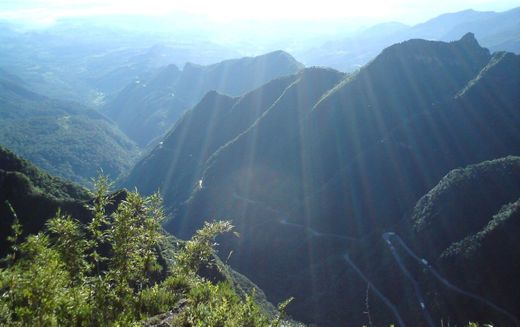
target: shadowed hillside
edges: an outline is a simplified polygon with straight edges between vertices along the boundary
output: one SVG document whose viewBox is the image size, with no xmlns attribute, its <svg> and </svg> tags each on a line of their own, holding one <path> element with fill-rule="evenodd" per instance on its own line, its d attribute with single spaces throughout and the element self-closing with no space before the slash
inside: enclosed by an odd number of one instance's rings
<svg viewBox="0 0 520 327">
<path fill-rule="evenodd" d="M 443 283 L 421 278 L 418 264 L 403 258 L 420 285 L 429 289 L 427 300 L 432 312 L 430 318 L 422 315 L 414 284 L 395 262 L 394 255 L 381 236 L 399 245 L 399 239 L 383 232 L 395 231 L 420 251 L 427 251 L 425 243 L 413 243 L 414 237 L 409 234 L 410 223 L 404 221 L 420 198 L 437 184 L 442 177 L 455 168 L 510 155 L 520 155 L 518 96 L 518 56 L 506 53 L 491 54 L 479 45 L 471 33 L 451 43 L 411 40 L 387 48 L 374 60 L 355 74 L 346 76 L 334 71 L 314 68 L 306 69 L 279 90 L 268 109 L 250 105 L 249 110 L 264 113 L 240 133 L 215 147 L 203 147 L 203 153 L 188 177 L 184 176 L 189 163 L 177 166 L 186 156 L 181 154 L 184 135 L 193 135 L 219 119 L 208 118 L 202 125 L 198 119 L 192 130 L 182 119 L 161 145 L 171 144 L 167 156 L 159 145 L 148 158 L 139 163 L 127 185 L 144 185 L 148 191 L 167 186 L 136 172 L 154 171 L 169 177 L 155 180 L 179 181 L 186 177 L 186 182 L 175 182 L 179 190 L 164 199 L 177 218 L 167 228 L 186 238 L 208 217 L 231 217 L 243 238 L 224 242 L 225 249 L 235 249 L 230 263 L 254 280 L 274 302 L 291 294 L 297 298 L 290 312 L 306 322 L 316 322 L 324 326 L 338 326 L 348 320 L 360 325 L 366 322 L 364 302 L 368 286 L 371 299 L 371 311 L 379 323 L 412 322 L 445 319 L 446 311 L 452 321 L 464 322 L 485 317 L 502 317 L 485 305 L 474 315 L 475 307 L 440 290 Z M 225 103 L 236 106 L 247 96 L 236 100 L 214 94 L 208 96 L 199 104 L 200 108 L 215 108 L 214 113 L 226 112 L 227 121 L 236 115 L 219 107 Z M 498 207 L 487 213 L 481 211 L 481 223 L 489 221 L 502 205 L 517 199 L 512 188 L 505 188 L 510 200 L 497 196 Z M 198 137 L 198 146 L 211 143 L 217 133 Z M 460 239 L 479 230 L 469 226 L 468 233 L 462 228 Z M 459 307 L 463 308 L 454 316 L 446 307 Z M 508 306 L 508 300 L 495 298 L 499 306 Z M 432 261 L 442 254 L 431 248 Z M 184 116 L 196 115 L 195 109 Z M 397 307 L 388 306 L 388 302 L 397 303 Z"/>
<path fill-rule="evenodd" d="M 28 162 L 18 157 L 7 149 L 0 147 L 0 250 L 0 256 L 4 256 L 8 248 L 6 238 L 10 233 L 10 227 L 14 218 L 12 213 L 6 201 L 10 204 L 15 211 L 23 227 L 24 233 L 36 233 L 42 229 L 46 220 L 54 216 L 59 207 L 66 213 L 73 214 L 79 218 L 88 216 L 87 211 L 83 206 L 89 198 L 87 191 L 76 185 L 59 178 L 53 177 L 43 172 Z"/>
<path fill-rule="evenodd" d="M 164 195 L 167 205 L 180 204 L 189 197 L 193 189 L 199 188 L 199 182 L 202 171 L 205 167 L 204 163 L 218 152 L 220 148 L 228 146 L 244 134 L 250 135 L 254 129 L 250 126 L 264 123 L 273 112 L 278 111 L 283 107 L 281 97 L 303 102 L 305 96 L 313 96 L 314 101 L 322 94 L 315 94 L 322 92 L 333 85 L 341 78 L 342 74 L 322 69 L 307 69 L 298 74 L 274 80 L 255 90 L 239 98 L 231 98 L 214 92 L 208 93 L 200 103 L 184 115 L 156 148 L 146 157 L 137 164 L 125 181 L 125 185 L 130 187 L 136 185 L 142 192 L 149 193 L 159 188 Z M 311 82 L 314 77 L 316 87 L 312 93 L 306 94 L 312 86 Z M 279 118 L 270 118 L 272 125 Z M 256 140 L 248 140 L 248 146 Z M 313 102 L 307 100 L 307 107 Z M 284 122 L 291 114 L 284 119 L 279 121 Z M 148 176 L 144 180 L 141 176 Z M 293 125 L 299 122 L 294 120 Z"/>
<path fill-rule="evenodd" d="M 2 76 L 0 80 L 0 144 L 9 148 L 28 159 L 41 168 L 51 173 L 88 185 L 91 178 L 96 176 L 101 170 L 106 174 L 114 178 L 131 167 L 138 154 L 138 149 L 112 122 L 98 112 L 76 103 L 51 99 L 28 90 L 14 81 Z"/>
<path fill-rule="evenodd" d="M 185 111 L 199 102 L 207 92 L 213 90 L 231 96 L 239 96 L 279 77 L 296 73 L 303 66 L 287 53 L 278 51 L 259 56 L 229 60 L 206 66 L 187 63 L 181 71 L 174 65 L 167 66 L 148 79 L 143 80 L 137 79 L 120 92 L 113 100 L 106 104 L 103 110 L 109 117 L 113 119 L 128 136 L 142 146 L 146 145 L 155 138 L 161 136 L 172 127 Z"/>
</svg>

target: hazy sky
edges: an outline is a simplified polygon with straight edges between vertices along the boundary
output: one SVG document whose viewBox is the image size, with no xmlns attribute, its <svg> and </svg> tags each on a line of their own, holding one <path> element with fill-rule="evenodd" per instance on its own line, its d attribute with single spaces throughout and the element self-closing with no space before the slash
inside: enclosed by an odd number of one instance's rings
<svg viewBox="0 0 520 327">
<path fill-rule="evenodd" d="M 452 12 L 468 9 L 502 11 L 518 6 L 518 0 L 400 0 L 311 0 L 259 0 L 255 1 L 239 0 L 0 0 L 0 18 L 17 19 L 42 23 L 49 23 L 58 18 L 63 17 L 97 15 L 128 14 L 160 15 L 185 13 L 199 15 L 215 21 L 225 22 L 235 20 L 308 20 L 368 18 L 383 21 L 399 21 L 411 24 L 423 21 L 445 12 Z"/>
</svg>

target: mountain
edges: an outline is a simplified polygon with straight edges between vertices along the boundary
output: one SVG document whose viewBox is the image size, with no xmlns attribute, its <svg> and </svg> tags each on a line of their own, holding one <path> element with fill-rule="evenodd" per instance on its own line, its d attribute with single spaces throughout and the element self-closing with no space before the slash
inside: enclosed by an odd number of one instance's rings
<svg viewBox="0 0 520 327">
<path fill-rule="evenodd" d="M 103 108 L 102 112 L 112 119 L 127 136 L 141 146 L 146 146 L 148 142 L 161 135 L 181 116 L 188 106 L 183 100 L 176 96 L 172 86 L 177 80 L 180 74 L 179 69 L 174 65 L 170 65 L 165 68 L 158 71 L 157 73 L 146 79 L 137 78 L 117 94 L 115 98 L 107 103 Z"/>
<path fill-rule="evenodd" d="M 98 112 L 73 102 L 68 102 L 51 99 L 31 91 L 4 75 L 0 79 L 0 144 L 9 147 L 18 154 L 23 155 L 40 167 L 51 173 L 85 184 L 89 184 L 91 178 L 96 176 L 101 170 L 114 179 L 130 167 L 138 154 L 137 147 L 109 120 Z"/>
<path fill-rule="evenodd" d="M 441 249 L 433 247 L 428 251 L 427 237 L 414 230 L 414 207 L 448 173 L 457 168 L 520 153 L 519 122 L 520 56 L 504 52 L 492 53 L 479 45 L 472 33 L 452 42 L 409 40 L 386 48 L 374 60 L 354 74 L 346 75 L 328 69 L 308 68 L 295 75 L 274 81 L 237 99 L 211 93 L 185 115 L 150 154 L 136 165 L 125 185 L 149 192 L 162 190 L 168 208 L 175 217 L 165 228 L 186 238 L 208 218 L 225 217 L 233 219 L 241 238 L 222 241 L 225 250 L 234 250 L 228 262 L 259 285 L 274 303 L 290 295 L 297 299 L 288 311 L 298 319 L 323 326 L 367 324 L 367 300 L 370 307 L 370 314 L 378 324 L 404 323 L 422 326 L 430 319 L 464 323 L 471 320 L 484 322 L 489 317 L 501 322 L 508 320 L 496 310 L 497 306 L 520 316 L 519 307 L 512 307 L 514 296 L 493 297 L 499 292 L 489 292 L 494 307 L 461 293 L 462 298 L 448 294 L 454 290 L 432 275 L 425 276 L 423 264 L 410 257 L 397 261 L 393 256 L 407 254 L 403 247 L 393 252 L 399 242 L 399 235 L 448 279 L 459 270 L 445 266 L 439 258 L 447 247 L 482 230 L 503 205 L 517 200 L 514 178 L 496 196 L 491 182 L 486 182 L 483 192 L 496 200 L 489 211 L 474 210 L 465 216 L 482 215 L 454 238 L 444 240 L 438 231 L 430 235 Z M 244 110 L 260 114 L 250 121 L 236 119 L 239 105 L 254 94 L 262 94 L 271 85 L 269 102 L 244 106 Z M 516 158 L 489 163 L 498 186 L 506 178 L 501 175 L 502 164 Z M 476 290 L 466 281 L 457 279 L 457 285 L 488 298 L 485 288 Z M 240 127 L 225 137 L 223 121 Z M 434 219 L 432 231 L 442 230 L 443 220 Z M 448 196 L 439 198 L 439 207 L 445 207 Z M 486 275 L 476 270 L 470 272 L 482 280 Z M 483 202 L 470 193 L 467 201 Z M 422 308 L 421 301 L 432 311 L 428 316 Z M 418 298 L 417 287 L 427 290 Z M 509 284 L 501 284 L 496 290 L 503 290 Z M 454 308 L 461 310 L 452 316 Z"/>
<path fill-rule="evenodd" d="M 0 145 L 0 218 L 0 250 L 0 256 L 4 256 L 8 247 L 5 239 L 10 233 L 10 228 L 13 217 L 6 201 L 13 207 L 23 227 L 24 234 L 35 233 L 42 229 L 46 220 L 54 216 L 59 207 L 65 212 L 80 217 L 85 217 L 86 213 L 84 205 L 89 198 L 87 191 L 76 185 L 59 178 L 53 177 L 43 172 L 27 161 L 20 158 Z"/>
<path fill-rule="evenodd" d="M 283 51 L 275 51 L 260 56 L 229 60 L 207 66 L 201 66 L 188 63 L 184 66 L 183 73 L 178 80 L 177 91 L 182 97 L 191 104 L 197 103 L 204 94 L 210 90 L 215 90 L 231 96 L 238 96 L 258 87 L 273 79 L 281 76 L 293 74 L 304 67 L 289 54 Z"/>
<path fill-rule="evenodd" d="M 108 117 L 112 118 L 129 137 L 140 145 L 145 146 L 155 138 L 163 135 L 181 116 L 188 109 L 197 103 L 209 91 L 214 90 L 230 96 L 239 96 L 271 80 L 281 76 L 293 74 L 302 68 L 301 64 L 285 52 L 277 51 L 265 55 L 224 61 L 213 65 L 204 66 L 187 63 L 181 72 L 175 65 L 167 66 L 148 79 L 144 80 L 137 79 L 120 92 L 114 99 L 106 104 L 103 111 Z"/>
<path fill-rule="evenodd" d="M 470 20 L 462 22 L 453 28 L 441 38 L 445 40 L 459 37 L 469 31 L 473 32 L 481 42 L 484 45 L 493 51 L 507 51 L 516 53 L 520 53 L 520 7 L 501 13 L 489 14 L 478 20 Z"/>
<path fill-rule="evenodd" d="M 125 49 L 112 51 L 89 59 L 85 64 L 85 72 L 80 75 L 91 87 L 102 93 L 105 101 L 111 98 L 130 83 L 137 79 L 146 77 L 165 66 L 171 64 L 176 58 L 174 55 L 175 49 L 162 45 L 155 45 L 151 47 L 143 49 Z"/>
<path fill-rule="evenodd" d="M 374 26 L 342 40 L 332 40 L 319 47 L 297 55 L 306 65 L 322 65 L 345 71 L 354 71 L 376 57 L 383 49 L 395 43 L 414 38 L 445 41 L 452 41 L 460 38 L 468 32 L 474 33 L 482 45 L 493 51 L 506 51 L 520 53 L 520 8 L 515 8 L 504 12 L 481 12 L 473 10 L 466 10 L 454 13 L 447 13 L 413 26 L 406 26 L 394 23 L 386 23 Z"/>
<path fill-rule="evenodd" d="M 132 45 L 135 47 L 125 47 L 106 52 L 100 55 L 88 57 L 84 64 L 84 69 L 77 75 L 91 87 L 101 93 L 103 97 L 103 101 L 110 101 L 114 97 L 124 88 L 136 80 L 152 78 L 154 74 L 160 72 L 165 67 L 169 65 L 182 65 L 189 61 L 193 61 L 203 63 L 212 62 L 222 57 L 226 58 L 238 56 L 236 52 L 222 48 L 216 46 L 208 43 L 204 45 L 157 43 L 149 47 L 144 47 L 140 44 Z"/>
<path fill-rule="evenodd" d="M 478 247 L 483 246 L 479 243 L 501 230 L 501 224 L 506 223 L 510 216 L 516 214 L 516 203 L 520 194 L 519 176 L 520 158 L 511 156 L 460 168 L 451 171 L 433 188 L 417 202 L 410 216 L 410 220 L 415 238 L 429 245 L 424 249 L 445 258 L 456 255 L 477 255 Z M 499 212 L 503 217 L 496 217 Z"/>
<path fill-rule="evenodd" d="M 26 82 L 29 89 L 52 98 L 78 102 L 91 107 L 100 107 L 124 87 L 136 79 L 151 75 L 159 68 L 171 64 L 183 65 L 189 61 L 205 64 L 239 56 L 239 52 L 216 44 L 205 38 L 195 38 L 190 30 L 164 32 L 163 26 L 156 30 L 145 30 L 142 23 L 140 29 L 130 28 L 136 26 L 137 17 L 126 17 L 108 16 L 106 17 L 86 17 L 60 18 L 53 25 L 43 28 L 28 28 L 4 21 L 0 21 L 0 55 L 2 59 L 0 67 L 20 77 Z M 152 26 L 155 19 L 147 21 L 145 25 Z M 173 22 L 169 21 L 169 29 Z"/>
<path fill-rule="evenodd" d="M 149 193 L 159 189 L 165 198 L 166 205 L 179 204 L 188 199 L 193 189 L 197 188 L 206 162 L 236 140 L 252 133 L 256 125 L 270 116 L 271 125 L 276 123 L 278 113 L 289 101 L 308 106 L 305 110 L 310 110 L 310 105 L 319 99 L 322 93 L 338 82 L 345 75 L 335 71 L 318 68 L 308 68 L 295 75 L 278 78 L 238 98 L 232 98 L 214 91 L 207 93 L 200 103 L 186 113 L 153 151 L 135 165 L 123 185 L 129 187 L 136 186 L 142 193 Z M 295 113 L 282 113 L 284 123 Z M 252 145 L 250 140 L 245 146 Z"/>
<path fill-rule="evenodd" d="M 278 119 L 274 128 L 267 122 L 268 116 L 264 116 L 248 133 L 257 140 L 246 142 L 246 134 L 229 143 L 210 159 L 201 178 L 208 188 L 233 179 L 241 180 L 246 189 L 240 190 L 246 197 L 259 198 L 269 203 L 273 201 L 281 202 L 284 211 L 294 211 L 295 203 L 305 205 L 304 212 L 295 212 L 323 229 L 337 229 L 337 214 L 349 212 L 356 217 L 352 202 L 338 200 L 343 196 L 347 198 L 352 196 L 349 191 L 325 193 L 323 186 L 335 180 L 339 183 L 345 183 L 344 189 L 358 187 L 350 177 L 341 174 L 353 175 L 356 181 L 360 183 L 359 176 L 376 177 L 365 172 L 367 163 L 358 163 L 356 159 L 380 143 L 382 139 L 401 124 L 416 115 L 434 110 L 432 104 L 445 102 L 454 97 L 490 60 L 490 53 L 479 46 L 470 34 L 456 42 L 448 43 L 419 40 L 412 40 L 386 48 L 381 55 L 355 75 L 349 76 L 334 87 L 328 86 L 309 105 L 309 110 L 303 111 L 301 116 L 287 114 L 285 119 Z M 290 101 L 281 103 L 278 110 L 290 113 L 291 108 L 301 108 L 299 95 Z M 358 229 L 373 228 L 356 223 L 349 228 L 350 236 L 358 236 Z M 265 165 L 272 174 L 269 178 L 250 170 L 258 167 L 262 170 Z M 230 200 L 210 201 L 220 207 Z M 288 127 L 296 122 L 301 125 L 294 128 Z M 354 165 L 354 171 L 346 171 L 347 167 Z M 368 191 L 360 189 L 357 194 L 363 194 Z M 266 135 L 267 140 L 255 135 Z M 233 176 L 242 171 L 245 175 Z M 371 220 L 356 218 L 361 222 Z M 367 203 L 365 211 L 372 206 Z M 203 208 L 206 204 L 193 206 Z M 319 85 L 311 84 L 314 89 Z M 359 205 L 356 210 L 364 209 Z M 263 186 L 270 183 L 270 187 Z"/>
<path fill-rule="evenodd" d="M 362 238 L 348 241 L 343 239 L 343 246 L 335 253 L 295 272 L 285 290 L 303 298 L 295 309 L 300 315 L 311 317 L 327 325 L 343 325 L 345 321 L 353 321 L 355 326 L 370 320 L 396 323 L 400 325 L 430 326 L 429 320 L 464 324 L 469 320 L 483 323 L 487 321 L 502 326 L 518 326 L 518 298 L 516 289 L 520 286 L 516 279 L 520 249 L 514 233 L 518 230 L 519 158 L 510 156 L 452 170 L 418 200 L 398 222 L 381 232 L 369 234 Z M 317 289 L 323 290 L 316 298 L 304 297 Z M 307 234 L 315 232 L 312 228 Z"/>
<path fill-rule="evenodd" d="M 477 11 L 470 9 L 452 13 L 445 13 L 421 23 L 418 24 L 412 27 L 410 31 L 407 31 L 408 34 L 421 35 L 426 39 L 439 39 L 439 36 L 443 36 L 448 34 L 462 25 L 485 21 L 496 16 L 498 14 L 490 11 L 484 12 Z M 467 30 L 463 34 L 474 31 L 471 30 Z"/>
<path fill-rule="evenodd" d="M 520 191 L 520 157 L 506 157 L 454 170 L 445 176 L 437 185 L 418 201 L 410 216 L 413 243 L 426 256 L 439 266 L 446 279 L 466 291 L 481 296 L 484 301 L 461 302 L 457 308 L 441 307 L 448 315 L 455 317 L 460 314 L 456 311 L 473 312 L 479 321 L 487 319 L 503 326 L 518 324 L 518 300 L 518 289 L 520 285 L 516 281 L 515 273 L 520 267 L 520 244 L 514 234 L 520 227 L 519 203 Z M 503 311 L 490 307 L 489 302 L 499 306 Z"/>
</svg>

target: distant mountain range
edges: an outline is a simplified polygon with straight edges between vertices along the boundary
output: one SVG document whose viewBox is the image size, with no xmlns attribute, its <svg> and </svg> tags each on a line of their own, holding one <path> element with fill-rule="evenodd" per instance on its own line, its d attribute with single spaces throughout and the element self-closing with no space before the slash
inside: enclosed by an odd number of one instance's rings
<svg viewBox="0 0 520 327">
<path fill-rule="evenodd" d="M 129 137 L 140 145 L 144 146 L 170 129 L 183 113 L 197 103 L 208 92 L 214 90 L 232 96 L 239 96 L 264 84 L 275 78 L 296 73 L 304 66 L 287 53 L 281 51 L 277 51 L 260 56 L 229 60 L 206 66 L 187 63 L 181 71 L 174 65 L 170 65 L 159 70 L 153 75 L 146 79 L 136 79 L 122 90 L 115 98 L 107 103 L 102 110 L 108 117 L 112 118 Z"/>
<path fill-rule="evenodd" d="M 86 185 L 90 184 L 90 179 L 102 172 L 114 178 L 129 169 L 139 154 L 138 147 L 120 131 L 115 124 L 98 112 L 76 103 L 51 99 L 28 90 L 22 80 L 12 75 L 2 74 L 0 78 L 0 144 L 10 148 L 18 154 L 27 158 L 44 170 L 52 173 Z"/>
<path fill-rule="evenodd" d="M 482 12 L 471 10 L 465 10 L 460 12 L 444 14 L 414 26 L 409 26 L 399 23 L 385 23 L 371 27 L 350 37 L 339 40 L 332 40 L 321 46 L 296 55 L 307 65 L 316 65 L 330 67 L 349 72 L 359 68 L 374 58 L 385 48 L 395 43 L 416 38 L 443 41 L 452 41 L 458 39 L 468 32 L 473 32 L 483 46 L 488 48 L 492 51 L 504 51 L 520 53 L 520 7 L 503 12 Z"/>
<path fill-rule="evenodd" d="M 520 155 L 520 56 L 505 52 L 492 53 L 479 45 L 472 33 L 450 43 L 415 39 L 390 46 L 356 74 L 346 75 L 330 69 L 308 68 L 295 75 L 274 80 L 236 99 L 213 92 L 206 95 L 129 174 L 123 184 L 148 193 L 160 189 L 174 218 L 166 228 L 175 234 L 187 237 L 208 218 L 232 218 L 242 238 L 223 242 L 226 248 L 234 251 L 229 262 L 260 285 L 274 302 L 292 295 L 297 299 L 289 311 L 299 319 L 325 326 L 366 324 L 366 302 L 369 297 L 371 318 L 383 325 L 404 321 L 415 326 L 427 325 L 429 319 L 465 323 L 471 320 L 509 325 L 520 313 L 515 296 L 520 283 L 510 274 L 499 272 L 504 279 L 488 280 L 492 271 L 481 267 L 499 265 L 489 254 L 498 237 L 517 224 L 516 215 L 518 157 L 513 157 L 487 162 L 449 173 L 453 169 L 511 155 Z M 500 248 L 506 259 L 516 261 L 520 254 L 514 238 L 507 236 Z M 463 264 L 464 260 L 470 260 L 473 269 L 468 271 L 445 263 Z M 405 250 L 406 244 L 419 254 L 419 262 Z M 494 290 L 488 290 L 474 281 L 483 281 L 483 285 L 497 284 Z M 435 272 L 429 275 L 424 262 L 430 263 Z M 476 296 L 455 292 L 453 285 Z M 461 216 L 461 209 L 473 206 L 471 210 Z M 488 196 L 491 202 L 484 202 L 480 193 Z M 509 269 L 512 261 L 502 262 Z M 470 259 L 462 253 L 473 253 Z"/>
<path fill-rule="evenodd" d="M 113 98 L 114 94 L 137 78 L 146 79 L 155 73 L 156 69 L 172 64 L 182 67 L 188 62 L 207 65 L 228 59 L 255 55 L 279 49 L 289 52 L 308 66 L 316 65 L 330 67 L 344 71 L 351 71 L 357 69 L 378 55 L 381 50 L 395 43 L 414 38 L 448 41 L 456 40 L 468 32 L 473 32 L 483 45 L 494 51 L 519 52 L 519 7 L 505 12 L 481 12 L 470 10 L 442 15 L 412 27 L 391 21 L 353 33 L 359 23 L 345 22 L 305 22 L 281 24 L 276 23 L 254 26 L 241 23 L 224 27 L 209 23 L 198 27 L 193 17 L 177 17 L 173 19 L 166 17 L 112 16 L 59 19 L 54 25 L 41 29 L 24 29 L 6 20 L 0 20 L 0 42 L 1 68 L 24 79 L 31 90 L 49 97 L 74 101 L 97 108 Z M 240 29 L 235 35 L 233 29 Z"/>
<path fill-rule="evenodd" d="M 184 36 L 146 31 L 136 31 L 130 32 L 124 28 L 113 26 L 95 19 L 75 17 L 71 19 L 60 19 L 55 25 L 41 29 L 24 29 L 17 25 L 0 20 L 0 68 L 22 78 L 31 90 L 52 98 L 78 102 L 91 107 L 98 107 L 127 85 L 138 77 L 143 78 L 154 73 L 156 69 L 172 64 L 182 65 L 188 61 L 206 64 L 240 56 L 239 52 L 219 46 L 207 40 L 201 40 L 193 37 L 189 31 L 184 31 Z"/>
</svg>

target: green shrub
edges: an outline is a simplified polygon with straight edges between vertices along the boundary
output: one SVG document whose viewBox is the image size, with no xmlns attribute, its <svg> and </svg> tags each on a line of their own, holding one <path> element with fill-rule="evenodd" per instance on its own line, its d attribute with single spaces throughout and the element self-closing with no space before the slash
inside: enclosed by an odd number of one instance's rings
<svg viewBox="0 0 520 327">
<path fill-rule="evenodd" d="M 188 307 L 186 315 L 186 322 L 191 326 L 206 326 L 223 327 L 242 326 L 246 327 L 251 326 L 270 326 L 269 319 L 260 309 L 253 299 L 253 294 L 247 295 L 245 301 L 239 298 L 228 283 L 221 283 L 214 285 L 209 282 L 205 282 L 192 289 L 189 295 L 190 304 Z"/>
<path fill-rule="evenodd" d="M 183 243 L 177 251 L 170 275 L 163 279 L 157 272 L 163 268 L 158 263 L 158 247 L 165 239 L 161 226 L 164 215 L 159 194 L 142 198 L 137 192 L 130 192 L 111 215 L 107 215 L 105 207 L 111 205 L 108 192 L 110 185 L 105 177 L 97 180 L 91 208 L 94 217 L 86 226 L 69 216 L 64 216 L 59 212 L 47 222 L 45 231 L 30 236 L 21 243 L 19 239 L 21 232 L 17 219 L 12 227 L 11 252 L 4 260 L 4 266 L 0 270 L 0 326 L 125 326 L 140 325 L 142 321 L 150 317 L 176 308 L 177 312 L 171 319 L 176 326 L 279 326 L 281 317 L 272 321 L 254 300 L 254 292 L 241 299 L 227 282 L 213 284 L 197 275 L 197 271 L 204 266 L 211 265 L 215 250 L 215 239 L 219 234 L 230 231 L 233 227 L 229 222 L 219 221 L 205 224 L 189 241 Z"/>
</svg>

